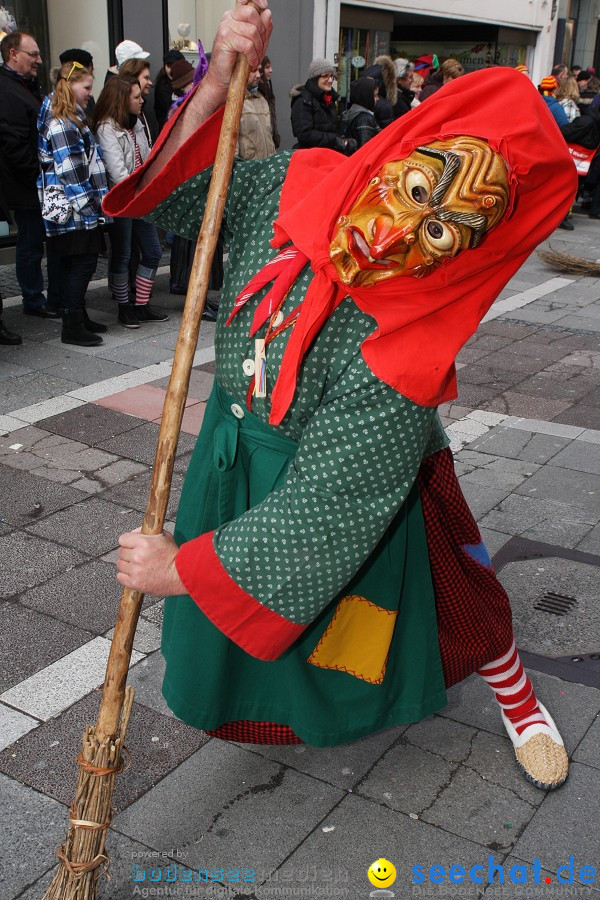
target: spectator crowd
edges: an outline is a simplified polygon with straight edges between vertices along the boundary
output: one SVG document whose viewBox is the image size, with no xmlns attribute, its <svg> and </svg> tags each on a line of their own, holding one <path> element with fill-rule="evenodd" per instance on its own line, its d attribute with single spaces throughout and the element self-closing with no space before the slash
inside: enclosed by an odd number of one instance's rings
<svg viewBox="0 0 600 900">
<path fill-rule="evenodd" d="M 36 37 L 17 28 L 1 40 L 0 93 L 0 219 L 16 226 L 15 268 L 25 315 L 60 320 L 62 342 L 82 346 L 100 346 L 107 325 L 91 320 L 84 299 L 100 254 L 106 254 L 110 243 L 109 282 L 120 326 L 131 329 L 169 318 L 150 304 L 153 283 L 162 254 L 161 237 L 153 224 L 137 219 L 110 219 L 103 213 L 102 200 L 108 190 L 143 164 L 171 113 L 206 72 L 208 61 L 199 43 L 200 61 L 195 69 L 176 48 L 166 52 L 153 86 L 150 54 L 134 41 L 125 39 L 115 49 L 115 64 L 106 73 L 102 89 L 94 100 L 94 61 L 86 50 L 75 48 L 60 53 L 60 66 L 50 71 L 52 91 L 43 97 L 38 77 L 42 59 Z M 381 55 L 359 71 L 342 98 L 336 89 L 337 68 L 327 59 L 313 59 L 305 81 L 290 89 L 293 150 L 318 147 L 351 156 L 380 131 L 422 103 L 432 103 L 444 84 L 465 74 L 460 60 L 424 57 L 414 60 Z M 537 86 L 566 141 L 590 155 L 589 171 L 580 188 L 580 201 L 591 218 L 600 220 L 600 82 L 594 70 L 560 64 Z M 261 160 L 277 152 L 280 142 L 271 62 L 267 56 L 248 76 L 236 153 L 244 160 Z M 162 236 L 171 246 L 171 292 L 185 294 L 193 255 L 193 242 L 168 234 Z M 213 265 L 211 287 L 218 289 L 222 284 L 223 246 L 220 241 Z M 22 338 L 2 325 L 0 297 L 0 345 L 20 344 Z M 209 299 L 204 316 L 215 320 L 217 305 Z M 48 283 L 45 290 L 42 265 L 45 246 Z M 570 230 L 574 227 L 569 214 L 560 227 Z M 515 67 L 529 78 L 525 64 Z"/>
</svg>

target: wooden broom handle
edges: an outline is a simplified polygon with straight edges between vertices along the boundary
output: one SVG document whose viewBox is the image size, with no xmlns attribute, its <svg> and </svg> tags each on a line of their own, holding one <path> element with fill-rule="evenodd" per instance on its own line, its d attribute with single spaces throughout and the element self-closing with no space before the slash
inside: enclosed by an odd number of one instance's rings
<svg viewBox="0 0 600 900">
<path fill-rule="evenodd" d="M 195 251 L 184 309 L 174 356 L 172 371 L 165 399 L 149 496 L 142 528 L 142 534 L 157 535 L 162 533 L 169 499 L 175 456 L 188 389 L 190 376 L 209 284 L 211 265 L 220 230 L 237 142 L 241 114 L 250 67 L 245 56 L 238 54 L 228 91 L 223 120 L 204 216 Z M 117 733 L 136 628 L 144 595 L 136 590 L 124 588 L 107 665 L 101 703 L 96 726 L 96 736 L 100 741 Z"/>
</svg>

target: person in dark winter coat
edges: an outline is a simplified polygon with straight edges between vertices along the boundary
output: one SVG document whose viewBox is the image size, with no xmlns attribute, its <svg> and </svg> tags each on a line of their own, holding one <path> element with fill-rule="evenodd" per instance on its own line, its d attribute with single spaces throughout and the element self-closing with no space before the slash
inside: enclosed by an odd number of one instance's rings
<svg viewBox="0 0 600 900">
<path fill-rule="evenodd" d="M 571 122 L 561 127 L 561 132 L 568 143 L 574 143 L 589 149 L 599 148 L 600 144 L 600 104 L 596 106 L 591 105 L 586 113 L 575 119 Z M 583 203 L 590 203 L 589 216 L 594 219 L 600 219 L 600 152 L 597 151 L 591 162 L 589 171 L 584 183 L 582 198 Z"/>
<path fill-rule="evenodd" d="M 348 155 L 356 149 L 350 138 L 342 136 L 338 119 L 337 103 L 340 95 L 332 88 L 335 75 L 335 67 L 326 59 L 316 59 L 311 62 L 308 72 L 308 78 L 305 84 L 295 86 L 291 91 L 292 100 L 291 117 L 293 134 L 298 139 L 294 149 L 316 147 L 333 149 Z"/>
<path fill-rule="evenodd" d="M 176 61 L 185 59 L 183 55 L 179 50 L 171 49 L 163 56 L 163 66 L 157 75 L 156 82 L 154 89 L 154 110 L 159 129 L 160 131 L 167 120 L 170 108 L 173 101 L 173 89 L 171 79 L 171 68 Z"/>
<path fill-rule="evenodd" d="M 374 64 L 363 71 L 362 77 L 369 77 L 374 79 L 379 89 L 378 95 L 376 99 L 374 112 L 376 120 L 381 130 L 394 120 L 394 106 L 397 101 L 398 92 L 394 62 L 388 55 L 381 55 L 376 58 Z"/>
<path fill-rule="evenodd" d="M 276 149 L 280 147 L 280 137 L 277 126 L 275 97 L 271 81 L 272 71 L 272 65 L 269 57 L 265 56 L 261 62 L 262 73 L 258 85 L 258 91 L 267 101 L 269 105 L 273 141 Z"/>
<path fill-rule="evenodd" d="M 345 135 L 355 140 L 358 148 L 362 146 L 380 131 L 374 114 L 375 104 L 375 98 L 378 88 L 374 80 L 363 76 L 351 83 L 350 90 L 351 105 L 343 116 Z"/>
<path fill-rule="evenodd" d="M 22 343 L 22 338 L 17 334 L 8 330 L 2 321 L 2 297 L 0 294 L 0 345 L 18 345 Z M 11 219 L 9 211 L 3 196 L 1 183 L 0 186 L 0 221 L 10 223 Z"/>
<path fill-rule="evenodd" d="M 410 111 L 415 94 L 410 89 L 412 83 L 414 67 L 407 59 L 399 58 L 394 61 L 397 90 L 397 100 L 393 110 L 395 120 Z"/>
<path fill-rule="evenodd" d="M 42 61 L 35 37 L 22 31 L 15 31 L 2 39 L 1 48 L 3 64 L 0 68 L 0 179 L 8 208 L 13 211 L 18 231 L 15 257 L 16 276 L 22 292 L 24 313 L 42 318 L 59 318 L 61 302 L 59 287 L 59 260 L 55 253 L 48 253 L 48 302 L 43 292 L 44 284 L 41 263 L 43 257 L 45 234 L 36 185 L 38 173 L 38 142 L 37 119 L 41 107 L 42 97 L 37 78 L 37 71 Z"/>
</svg>

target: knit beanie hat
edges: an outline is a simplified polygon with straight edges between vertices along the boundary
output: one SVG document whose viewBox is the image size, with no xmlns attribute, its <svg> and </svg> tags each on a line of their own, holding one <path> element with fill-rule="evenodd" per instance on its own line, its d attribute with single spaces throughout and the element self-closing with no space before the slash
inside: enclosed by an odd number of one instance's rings
<svg viewBox="0 0 600 900">
<path fill-rule="evenodd" d="M 527 66 L 523 64 L 518 64 L 520 65 L 515 66 L 515 70 L 522 73 L 527 75 L 529 74 L 529 70 Z"/>
<path fill-rule="evenodd" d="M 318 58 L 312 61 L 308 70 L 308 79 L 316 78 L 323 75 L 336 74 L 336 71 L 334 65 L 326 59 Z"/>
<path fill-rule="evenodd" d="M 541 92 L 546 95 L 551 94 L 558 88 L 558 82 L 556 78 L 552 75 L 544 77 L 541 81 L 540 88 Z"/>
</svg>

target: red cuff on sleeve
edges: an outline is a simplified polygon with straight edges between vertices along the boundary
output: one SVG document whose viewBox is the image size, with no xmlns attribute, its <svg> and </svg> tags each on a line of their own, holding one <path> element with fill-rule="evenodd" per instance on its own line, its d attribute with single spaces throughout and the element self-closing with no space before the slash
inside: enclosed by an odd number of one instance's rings
<svg viewBox="0 0 600 900">
<path fill-rule="evenodd" d="M 195 539 L 182 544 L 175 559 L 176 570 L 193 600 L 216 627 L 250 655 L 265 661 L 277 659 L 302 633 L 306 626 L 296 624 L 264 606 L 241 588 L 227 573 L 213 547 L 214 532 L 208 532 Z"/>
<path fill-rule="evenodd" d="M 156 176 L 136 196 L 136 191 L 140 181 L 150 165 L 155 162 L 162 151 L 178 119 L 182 115 L 194 92 L 192 92 L 173 117 L 166 123 L 150 155 L 144 164 L 127 178 L 115 185 L 103 200 L 103 210 L 112 217 L 118 216 L 138 218 L 147 214 L 170 195 L 178 186 L 213 164 L 219 139 L 224 108 L 218 110 L 196 130 L 172 156 L 165 152 L 162 167 Z"/>
</svg>

